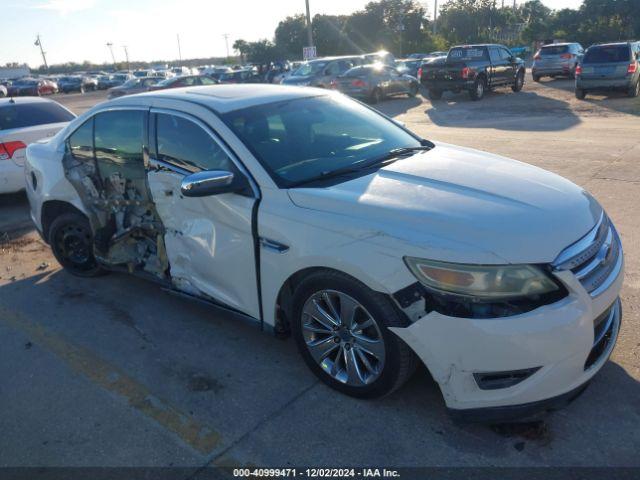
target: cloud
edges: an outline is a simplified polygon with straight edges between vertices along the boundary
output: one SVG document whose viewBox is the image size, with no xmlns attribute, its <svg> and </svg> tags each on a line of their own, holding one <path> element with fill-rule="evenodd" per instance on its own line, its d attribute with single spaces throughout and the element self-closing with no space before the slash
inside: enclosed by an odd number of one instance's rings
<svg viewBox="0 0 640 480">
<path fill-rule="evenodd" d="M 47 0 L 46 2 L 32 6 L 34 9 L 54 11 L 62 15 L 64 15 L 92 8 L 95 4 L 95 0 Z"/>
</svg>

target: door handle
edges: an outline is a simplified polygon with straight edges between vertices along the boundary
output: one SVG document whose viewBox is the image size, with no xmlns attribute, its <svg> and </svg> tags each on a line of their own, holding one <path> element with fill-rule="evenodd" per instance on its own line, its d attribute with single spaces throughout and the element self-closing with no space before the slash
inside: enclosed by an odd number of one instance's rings
<svg viewBox="0 0 640 480">
<path fill-rule="evenodd" d="M 263 237 L 260 237 L 259 241 L 262 248 L 273 251 L 279 253 L 285 253 L 289 250 L 289 246 L 283 244 Z"/>
</svg>

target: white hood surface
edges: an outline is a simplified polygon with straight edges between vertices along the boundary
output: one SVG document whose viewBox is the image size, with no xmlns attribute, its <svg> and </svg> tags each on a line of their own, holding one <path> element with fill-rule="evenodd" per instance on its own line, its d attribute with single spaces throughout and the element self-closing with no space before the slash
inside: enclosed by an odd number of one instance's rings
<svg viewBox="0 0 640 480">
<path fill-rule="evenodd" d="M 562 250 L 588 232 L 600 217 L 601 207 L 586 191 L 564 178 L 536 167 L 492 154 L 438 143 L 436 148 L 397 161 L 371 174 L 325 188 L 297 188 L 289 190 L 290 199 L 299 207 L 349 216 L 364 222 L 374 230 L 437 253 L 431 258 L 446 261 L 459 261 L 473 252 L 492 253 L 496 263 L 547 263 L 553 261 Z"/>
</svg>

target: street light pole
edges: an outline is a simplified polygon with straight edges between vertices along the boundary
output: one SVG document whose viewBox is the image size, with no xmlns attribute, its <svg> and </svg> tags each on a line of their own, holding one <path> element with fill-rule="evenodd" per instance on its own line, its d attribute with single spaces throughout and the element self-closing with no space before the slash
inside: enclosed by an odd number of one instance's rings
<svg viewBox="0 0 640 480">
<path fill-rule="evenodd" d="M 182 58 L 181 51 L 180 38 L 178 33 L 177 35 L 177 42 L 179 57 L 179 61 L 181 65 L 182 63 Z"/>
<path fill-rule="evenodd" d="M 115 57 L 113 51 L 113 45 L 111 42 L 107 42 L 106 45 L 109 49 L 111 54 L 114 67 L 114 69 L 116 64 Z"/>
<path fill-rule="evenodd" d="M 127 67 L 127 71 L 130 71 L 129 57 L 128 54 L 127 46 L 123 46 L 123 47 L 125 54 Z"/>
<path fill-rule="evenodd" d="M 39 47 L 43 60 L 45 68 L 48 72 L 48 66 L 44 50 L 43 49 L 41 41 L 39 34 L 38 33 L 37 38 L 35 44 L 35 45 Z"/>
<path fill-rule="evenodd" d="M 434 0 L 434 7 L 433 26 L 433 34 L 435 35 L 437 30 L 436 23 L 437 19 L 438 1 L 439 0 Z"/>
<path fill-rule="evenodd" d="M 222 35 L 224 37 L 225 41 L 227 58 L 228 60 L 230 56 L 228 39 L 230 34 L 226 33 Z"/>
<path fill-rule="evenodd" d="M 307 25 L 308 45 L 309 47 L 313 46 L 313 37 L 311 19 L 309 3 L 309 0 L 305 0 L 306 6 L 306 15 Z"/>
</svg>

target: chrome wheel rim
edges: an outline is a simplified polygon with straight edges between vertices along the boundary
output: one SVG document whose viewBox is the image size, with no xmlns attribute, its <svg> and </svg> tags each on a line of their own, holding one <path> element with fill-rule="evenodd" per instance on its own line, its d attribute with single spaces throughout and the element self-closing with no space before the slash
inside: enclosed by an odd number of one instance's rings
<svg viewBox="0 0 640 480">
<path fill-rule="evenodd" d="M 371 314 L 356 300 L 345 293 L 333 290 L 322 290 L 312 295 L 304 304 L 301 321 L 303 338 L 307 349 L 311 356 L 324 372 L 341 383 L 352 386 L 361 387 L 372 383 L 379 377 L 384 367 L 385 355 L 384 341 L 380 328 Z"/>
</svg>

